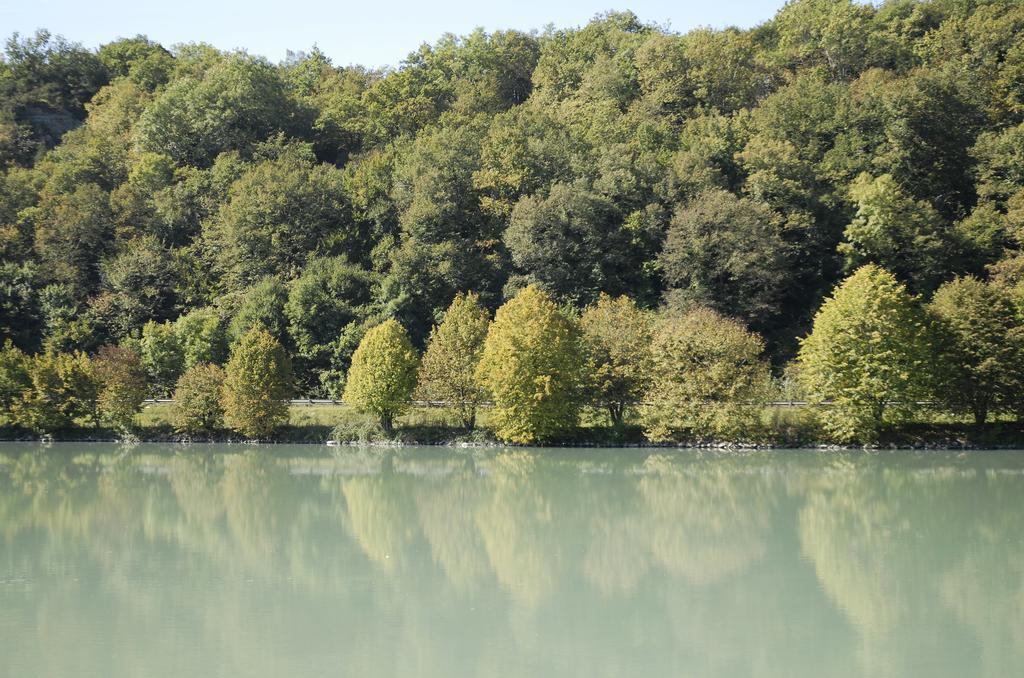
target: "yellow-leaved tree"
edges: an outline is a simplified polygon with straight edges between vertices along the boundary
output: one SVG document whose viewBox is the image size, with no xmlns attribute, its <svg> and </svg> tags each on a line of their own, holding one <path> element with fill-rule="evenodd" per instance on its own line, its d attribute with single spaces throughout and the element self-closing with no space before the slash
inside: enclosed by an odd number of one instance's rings
<svg viewBox="0 0 1024 678">
<path fill-rule="evenodd" d="M 864 265 L 840 284 L 816 314 L 811 334 L 802 341 L 799 356 L 801 378 L 812 402 L 826 402 L 830 405 L 823 413 L 825 428 L 839 441 L 871 442 L 876 439 L 885 425 L 906 420 L 916 409 L 916 401 L 929 396 L 936 369 L 934 329 L 917 301 L 891 273 L 875 265 Z"/>
<path fill-rule="evenodd" d="M 403 326 L 394 319 L 389 319 L 368 331 L 353 354 L 343 396 L 344 401 L 360 411 L 374 414 L 387 434 L 393 430 L 394 419 L 408 409 L 417 377 L 418 357 Z"/>
<path fill-rule="evenodd" d="M 265 438 L 288 422 L 288 401 L 292 393 L 292 374 L 290 361 L 282 345 L 267 331 L 259 325 L 248 331 L 234 347 L 226 369 L 223 390 L 224 422 L 226 426 L 250 438 Z"/>
<path fill-rule="evenodd" d="M 449 409 L 457 415 L 466 429 L 472 429 L 475 425 L 477 408 L 486 395 L 474 376 L 481 358 L 490 320 L 488 312 L 480 303 L 477 294 L 457 295 L 445 313 L 441 323 L 433 328 L 420 368 L 418 389 L 419 395 L 422 399 L 446 401 Z"/>
<path fill-rule="evenodd" d="M 577 427 L 579 418 L 582 357 L 580 332 L 576 322 L 566 316 L 548 296 L 536 286 L 530 284 L 499 309 L 490 327 L 477 373 L 478 381 L 494 399 L 491 423 L 498 438 L 514 443 L 531 443 L 555 439 Z"/>
</svg>

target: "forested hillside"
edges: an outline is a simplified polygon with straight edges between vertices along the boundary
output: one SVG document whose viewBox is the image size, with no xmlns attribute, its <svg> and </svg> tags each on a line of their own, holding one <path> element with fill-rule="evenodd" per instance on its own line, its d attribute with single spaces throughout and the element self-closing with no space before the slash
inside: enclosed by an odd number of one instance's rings
<svg viewBox="0 0 1024 678">
<path fill-rule="evenodd" d="M 138 36 L 90 50 L 43 32 L 9 38 L 0 70 L 0 336 L 26 351 L 94 351 L 103 345 L 157 341 L 174 327 L 194 362 L 223 362 L 232 342 L 260 323 L 290 352 L 301 393 L 338 393 L 354 350 L 367 330 L 386 318 L 397 318 L 418 348 L 458 292 L 475 292 L 491 311 L 532 282 L 566 307 L 584 310 L 603 293 L 631 296 L 643 308 L 703 304 L 765 336 L 776 369 L 791 359 L 823 300 L 840 280 L 865 263 L 879 264 L 926 301 L 943 282 L 971 273 L 1013 291 L 1024 278 L 1024 9 L 1018 0 L 890 0 L 877 7 L 839 0 L 797 0 L 754 30 L 698 30 L 678 35 L 625 12 L 602 15 L 580 29 L 443 36 L 386 72 L 333 64 L 314 48 L 275 65 L 260 57 L 193 44 L 165 47 Z"/>
</svg>

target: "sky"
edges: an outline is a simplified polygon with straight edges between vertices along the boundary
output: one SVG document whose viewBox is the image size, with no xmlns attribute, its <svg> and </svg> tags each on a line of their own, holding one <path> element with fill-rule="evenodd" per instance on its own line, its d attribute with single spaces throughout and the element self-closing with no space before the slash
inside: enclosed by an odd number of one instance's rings
<svg viewBox="0 0 1024 678">
<path fill-rule="evenodd" d="M 445 33 L 465 34 L 480 26 L 489 32 L 502 29 L 540 30 L 550 23 L 559 28 L 580 26 L 597 14 L 611 9 L 634 11 L 643 22 L 662 24 L 679 33 L 699 26 L 748 28 L 767 20 L 784 4 L 784 0 L 624 0 L 616 6 L 613 0 L 516 0 L 494 3 L 483 0 L 366 0 L 359 2 L 320 0 L 131 0 L 6 0 L 0 3 L 0 34 L 5 38 L 15 31 L 25 35 L 42 27 L 88 47 L 141 33 L 166 46 L 184 42 L 207 42 L 221 49 L 243 48 L 278 63 L 289 51 L 309 50 L 314 44 L 338 65 L 360 64 L 373 67 L 395 65 L 424 42 L 432 43 Z"/>
</svg>

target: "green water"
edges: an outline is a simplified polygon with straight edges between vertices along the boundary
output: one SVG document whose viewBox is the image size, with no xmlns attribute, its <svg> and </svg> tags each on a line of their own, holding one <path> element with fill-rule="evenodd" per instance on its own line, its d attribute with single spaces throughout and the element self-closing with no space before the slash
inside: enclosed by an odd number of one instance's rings
<svg viewBox="0 0 1024 678">
<path fill-rule="evenodd" d="M 880 453 L 766 452 L 735 454 L 625 450 L 333 450 L 313 447 L 194 446 L 0 445 L 0 676 L 148 677 L 237 676 L 482 676 L 975 677 L 1024 675 L 1024 453 Z"/>
</svg>

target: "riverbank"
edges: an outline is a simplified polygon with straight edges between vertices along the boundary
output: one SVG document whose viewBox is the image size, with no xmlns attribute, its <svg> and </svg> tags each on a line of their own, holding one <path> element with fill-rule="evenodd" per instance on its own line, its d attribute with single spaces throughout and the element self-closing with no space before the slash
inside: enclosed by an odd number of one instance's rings
<svg viewBox="0 0 1024 678">
<path fill-rule="evenodd" d="M 371 419 L 344 405 L 291 405 L 289 423 L 267 440 L 253 441 L 227 429 L 191 436 L 176 432 L 170 422 L 170 405 L 159 403 L 147 406 L 137 418 L 136 424 L 129 432 L 99 427 L 82 426 L 43 435 L 18 427 L 0 425 L 0 440 L 15 441 L 120 442 L 129 441 L 164 443 L 253 443 L 407 446 L 506 447 L 489 429 L 486 410 L 480 413 L 479 426 L 471 432 L 454 424 L 446 412 L 440 408 L 418 407 L 397 420 L 394 432 L 387 434 Z M 744 439 L 725 440 L 693 439 L 670 444 L 652 443 L 646 439 L 640 426 L 631 423 L 620 427 L 607 426 L 600 411 L 586 413 L 579 428 L 563 439 L 548 441 L 547 445 L 559 447 L 584 447 L 661 448 L 667 447 L 796 449 L 802 448 L 855 449 L 865 446 L 835 444 L 823 436 L 817 423 L 805 410 L 790 408 L 767 410 L 760 427 Z M 964 420 L 936 416 L 929 420 L 915 422 L 885 431 L 880 439 L 869 447 L 907 449 L 995 449 L 1024 447 L 1024 424 L 1010 420 L 992 422 L 980 430 Z"/>
</svg>

